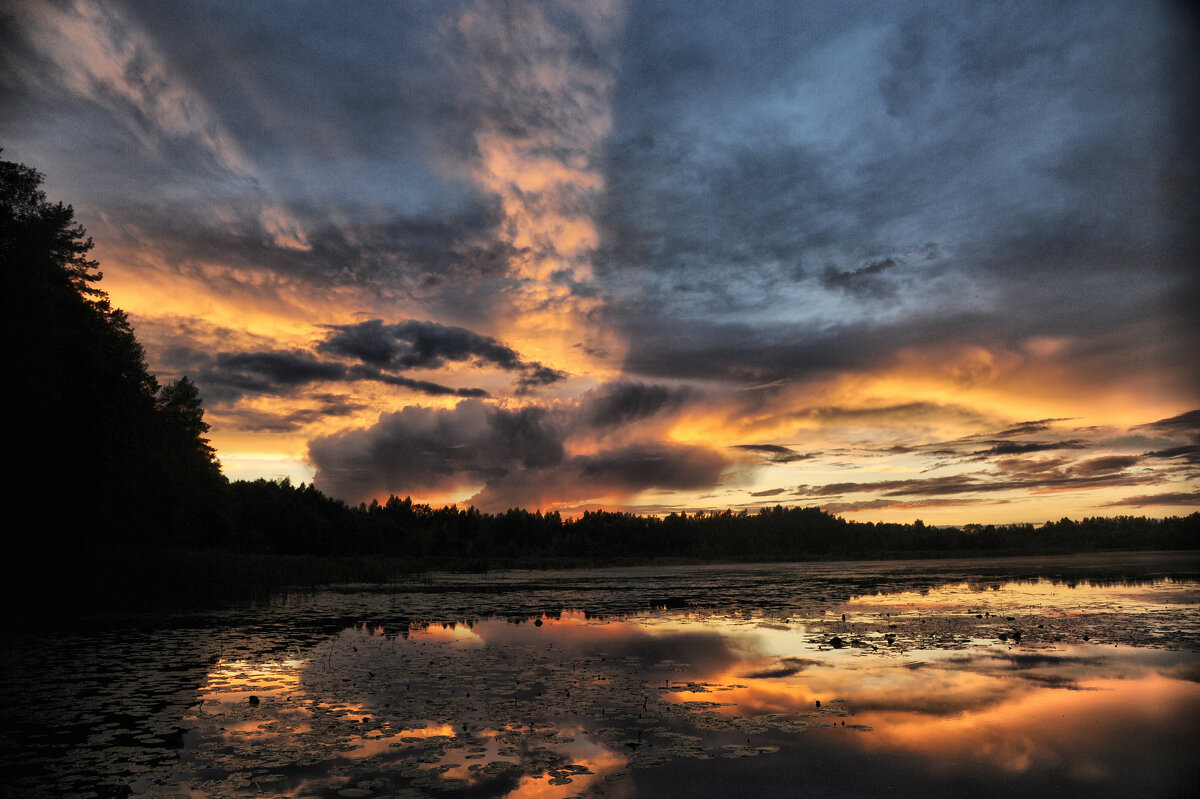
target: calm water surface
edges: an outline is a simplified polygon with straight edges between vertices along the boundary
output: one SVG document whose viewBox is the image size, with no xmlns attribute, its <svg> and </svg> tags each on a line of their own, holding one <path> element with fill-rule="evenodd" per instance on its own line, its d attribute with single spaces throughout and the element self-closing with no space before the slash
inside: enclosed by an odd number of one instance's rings
<svg viewBox="0 0 1200 799">
<path fill-rule="evenodd" d="M 404 584 L 348 587 L 225 613 L 10 631 L 1 663 L 0 796 L 278 797 L 869 796 L 991 795 L 1190 796 L 1200 777 L 1194 750 L 1200 725 L 1200 563 L 1194 554 L 1016 560 L 705 567 L 431 577 Z"/>
</svg>

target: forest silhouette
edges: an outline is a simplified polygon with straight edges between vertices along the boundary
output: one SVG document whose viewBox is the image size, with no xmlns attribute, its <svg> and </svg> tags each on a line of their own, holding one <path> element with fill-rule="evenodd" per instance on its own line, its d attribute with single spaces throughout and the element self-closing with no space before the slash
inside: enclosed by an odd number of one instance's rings
<svg viewBox="0 0 1200 799">
<path fill-rule="evenodd" d="M 396 497 L 355 507 L 288 480 L 227 481 L 209 442 L 200 389 L 186 376 L 162 386 L 150 371 L 128 318 L 99 287 L 102 273 L 90 254 L 93 244 L 67 204 L 47 200 L 39 171 L 0 159 L 0 263 L 6 279 L 3 313 L 9 332 L 13 379 L 5 395 L 13 468 L 5 482 L 11 573 L 6 583 L 5 616 L 58 608 L 118 608 L 208 604 L 264 595 L 284 587 L 351 579 L 372 580 L 424 569 L 480 569 L 521 566 L 590 566 L 655 562 L 728 562 L 900 558 L 996 554 L 1041 554 L 1124 549 L 1193 549 L 1200 546 L 1200 512 L 1181 518 L 1113 517 L 1019 525 L 952 528 L 850 522 L 813 507 L 671 514 L 662 518 L 592 510 L 575 519 L 520 508 L 493 514 L 451 506 L 436 508 Z"/>
</svg>

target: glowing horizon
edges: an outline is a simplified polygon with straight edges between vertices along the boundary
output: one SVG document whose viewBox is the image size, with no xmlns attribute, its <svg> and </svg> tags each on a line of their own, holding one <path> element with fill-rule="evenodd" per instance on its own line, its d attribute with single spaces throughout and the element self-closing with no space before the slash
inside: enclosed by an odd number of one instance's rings
<svg viewBox="0 0 1200 799">
<path fill-rule="evenodd" d="M 166 381 L 187 373 L 198 384 L 226 476 L 303 481 L 352 504 L 395 495 L 421 502 L 578 513 L 595 507 L 644 513 L 816 505 L 852 520 L 941 524 L 1042 522 L 1067 516 L 1186 515 L 1200 508 L 1200 349 L 1194 92 L 1177 67 L 1194 49 L 1196 32 L 1170 3 L 1030 7 L 1015 15 L 972 2 L 945 16 L 936 5 L 834 2 L 767 12 L 752 2 L 717 17 L 647 0 L 502 4 L 477 0 L 340 15 L 334 5 L 286 15 L 270 6 L 213 9 L 199 0 L 169 10 L 82 0 L 55 6 L 25 0 L 4 28 L 2 155 L 45 172 L 48 197 L 71 204 L 92 237 L 112 302 L 129 313 L 152 370 Z"/>
</svg>

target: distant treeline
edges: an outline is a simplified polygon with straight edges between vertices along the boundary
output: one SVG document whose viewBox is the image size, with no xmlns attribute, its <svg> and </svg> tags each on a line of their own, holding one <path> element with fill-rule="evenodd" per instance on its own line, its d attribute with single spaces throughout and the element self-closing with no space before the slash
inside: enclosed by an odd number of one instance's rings
<svg viewBox="0 0 1200 799">
<path fill-rule="evenodd" d="M 546 562 L 602 563 L 673 559 L 702 562 L 926 557 L 935 555 L 1032 554 L 1129 549 L 1200 549 L 1200 512 L 1183 518 L 1104 517 L 1018 525 L 972 525 L 962 528 L 848 521 L 815 508 L 765 508 L 757 511 L 676 513 L 661 517 L 591 510 L 574 519 L 563 519 L 558 512 L 543 513 L 517 509 L 491 514 L 473 508 L 435 507 L 398 498 L 352 507 L 326 496 L 312 486 L 260 480 L 230 484 L 229 539 L 210 543 L 276 553 L 351 556 L 370 554 L 479 567 Z"/>
<path fill-rule="evenodd" d="M 260 480 L 228 482 L 205 435 L 208 430 L 198 389 L 186 376 L 162 387 L 150 372 L 127 318 L 97 286 L 102 274 L 88 255 L 93 245 L 67 205 L 49 202 L 41 190 L 43 175 L 21 164 L 0 160 L 0 269 L 5 281 L 2 310 L 9 332 L 11 385 L 5 393 L 9 474 L 3 482 L 8 571 L 4 612 L 35 588 L 38 602 L 153 605 L 164 596 L 194 596 L 199 602 L 264 593 L 286 585 L 346 579 L 381 579 L 391 573 L 428 568 L 476 569 L 520 565 L 597 565 L 669 559 L 702 562 L 905 557 L 961 554 L 1044 553 L 1104 550 L 1200 548 L 1200 514 L 1163 520 L 1125 517 L 961 529 L 849 522 L 812 507 L 647 517 L 615 512 L 588 512 L 575 519 L 517 509 L 495 514 L 454 507 L 435 508 L 396 498 L 351 508 L 310 486 Z"/>
</svg>

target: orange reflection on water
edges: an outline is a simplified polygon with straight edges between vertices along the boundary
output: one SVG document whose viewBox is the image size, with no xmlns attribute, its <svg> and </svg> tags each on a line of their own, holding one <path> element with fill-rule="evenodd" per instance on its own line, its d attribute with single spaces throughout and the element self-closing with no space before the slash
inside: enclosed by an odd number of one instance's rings
<svg viewBox="0 0 1200 799">
<path fill-rule="evenodd" d="M 816 660 L 802 652 L 787 658 L 745 660 L 723 673 L 709 676 L 702 691 L 673 690 L 666 694 L 668 701 L 707 701 L 721 704 L 713 710 L 724 715 L 751 717 L 766 714 L 789 714 L 802 719 L 828 719 L 833 702 L 840 718 L 842 710 L 854 716 L 873 709 L 915 713 L 925 717 L 939 717 L 1002 701 L 1014 692 L 1029 690 L 1024 682 L 954 666 L 954 651 L 908 653 L 920 657 L 864 657 L 861 653 L 825 651 Z"/>
<path fill-rule="evenodd" d="M 545 642 L 560 649 L 600 652 L 609 646 L 653 635 L 652 628 L 639 627 L 622 620 L 605 620 L 589 619 L 585 613 L 578 611 L 564 611 L 559 615 L 544 614 L 530 623 L 513 624 L 502 621 L 492 620 L 479 623 L 473 628 L 480 641 L 487 646 L 508 645 L 526 645 L 537 642 Z"/>
<path fill-rule="evenodd" d="M 1200 718 L 1200 682 L 1187 654 L 1089 645 L 1045 647 L 979 646 L 933 650 L 884 651 L 797 646 L 788 651 L 783 642 L 799 643 L 800 638 L 767 631 L 758 646 L 763 655 L 749 657 L 720 672 L 701 675 L 694 672 L 662 689 L 665 702 L 684 703 L 726 719 L 759 720 L 784 717 L 843 736 L 844 744 L 877 754 L 899 755 L 936 775 L 970 775 L 980 768 L 1012 773 L 1059 771 L 1083 781 L 1112 780 L 1114 764 L 1129 762 L 1131 743 L 1176 735 L 1182 719 Z M 730 625 L 727 634 L 744 639 L 738 648 L 747 649 L 756 632 L 741 625 Z"/>
<path fill-rule="evenodd" d="M 259 662 L 219 660 L 209 673 L 207 679 L 200 689 L 199 697 L 204 704 L 218 703 L 228 705 L 239 703 L 257 705 L 265 700 L 300 692 L 300 669 L 306 661 L 300 660 L 290 660 Z"/>
<path fill-rule="evenodd" d="M 199 715 L 220 719 L 220 733 L 223 738 L 277 736 L 284 727 L 292 735 L 311 733 L 310 710 L 287 700 L 302 692 L 299 670 L 305 660 L 266 661 L 258 663 L 236 660 L 218 660 L 199 692 L 200 706 Z"/>
<path fill-rule="evenodd" d="M 414 738 L 423 741 L 434 738 L 452 738 L 457 736 L 454 729 L 449 723 L 430 726 L 406 729 L 396 731 L 385 729 L 373 729 L 361 736 L 351 736 L 345 742 L 348 749 L 340 753 L 349 758 L 365 758 L 384 753 L 406 743 L 415 743 Z"/>
<path fill-rule="evenodd" d="M 587 625 L 591 623 L 588 618 L 585 612 L 577 610 L 565 610 L 557 616 L 549 614 L 544 614 L 539 618 L 544 624 L 559 625 L 575 625 L 573 626 Z"/>
<path fill-rule="evenodd" d="M 454 728 L 449 724 L 439 724 L 441 725 L 430 726 L 419 728 L 405 729 L 394 732 L 393 735 L 399 738 L 417 738 L 446 737 L 454 737 L 456 734 Z"/>
<path fill-rule="evenodd" d="M 565 785 L 549 775 L 529 776 L 522 777 L 515 789 L 505 795 L 505 799 L 544 799 L 548 797 L 559 799 L 565 796 L 583 795 L 597 785 L 604 782 L 605 777 L 621 771 L 627 766 L 627 759 L 617 753 L 592 742 L 587 742 L 592 753 L 583 755 L 577 753 L 585 747 L 578 747 L 573 751 L 572 764 L 587 768 L 591 773 L 573 774 L 568 777 L 572 782 Z"/>
<path fill-rule="evenodd" d="M 920 756 L 930 770 L 941 772 L 975 768 L 979 761 L 1015 774 L 1038 768 L 1066 768 L 1076 777 L 1092 780 L 1109 778 L 1111 765 L 1125 758 L 1111 758 L 1120 749 L 1138 745 L 1139 733 L 1161 727 L 1183 716 L 1194 718 L 1200 713 L 1200 685 L 1152 675 L 1134 679 L 1103 679 L 1080 683 L 1076 690 L 1044 688 L 1009 697 L 1002 703 L 932 720 L 917 713 L 881 710 L 861 715 L 864 722 L 874 727 L 872 734 L 854 738 L 855 745 L 866 750 L 894 750 Z"/>
<path fill-rule="evenodd" d="M 391 627 L 363 622 L 309 651 L 311 661 L 219 662 L 204 685 L 211 763 L 226 764 L 231 749 L 248 764 L 301 762 L 328 773 L 297 794 L 282 776 L 270 790 L 297 796 L 343 789 L 342 774 L 359 773 L 380 793 L 401 788 L 472 792 L 490 797 L 554 797 L 638 790 L 640 778 L 615 786 L 626 769 L 636 774 L 675 758 L 761 757 L 760 770 L 808 768 L 807 763 L 873 763 L 939 789 L 985 778 L 1002 785 L 1140 785 L 1158 772 L 1181 775 L 1200 714 L 1200 664 L 1184 642 L 1195 620 L 1194 583 L 1120 582 L 1102 585 L 965 581 L 948 586 L 841 601 L 794 602 L 774 617 L 735 607 L 718 613 L 657 611 L 597 619 L 578 611 L 483 617 L 469 622 Z M 1148 762 L 1138 746 L 1159 758 Z M 247 706 L 252 693 L 262 705 Z"/>
<path fill-rule="evenodd" d="M 848 607 L 878 612 L 891 611 L 932 612 L 946 610 L 961 612 L 990 611 L 1018 612 L 1027 610 L 1050 614 L 1077 614 L 1106 611 L 1149 611 L 1196 604 L 1200 599 L 1194 584 L 1164 578 L 1145 585 L 1108 585 L 1087 583 L 1071 583 L 1041 579 L 1025 581 L 965 582 L 933 588 L 926 590 L 855 596 L 847 603 Z"/>
<path fill-rule="evenodd" d="M 483 639 L 469 626 L 465 624 L 446 624 L 444 625 L 433 625 L 410 631 L 410 636 L 414 639 L 423 639 L 438 642 L 453 643 L 457 645 L 483 646 Z"/>
</svg>

